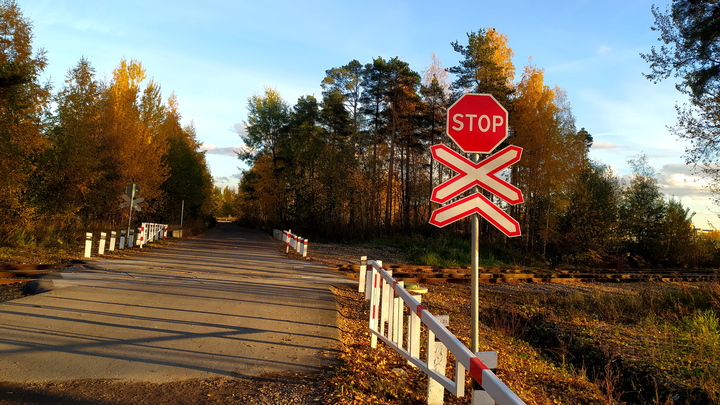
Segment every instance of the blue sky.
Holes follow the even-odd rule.
[[[176,92],[185,124],[193,121],[218,185],[237,185],[241,164],[232,152],[241,144],[236,129],[243,127],[248,97],[263,90],[265,86],[275,87],[291,106],[301,95],[321,95],[320,83],[327,69],[343,65],[355,58],[366,64],[374,57],[398,57],[420,72],[428,66],[433,52],[447,68],[461,60],[450,44],[454,40],[466,44],[466,33],[490,26],[507,35],[519,76],[528,61],[545,71],[546,84],[565,89],[579,127],[585,127],[596,139],[590,156],[613,167],[620,175],[629,175],[627,160],[645,152],[666,193],[677,197],[695,213],[695,225],[708,229],[708,221],[720,228],[719,209],[711,204],[710,195],[690,173],[682,157],[685,147],[670,134],[666,126],[675,124],[675,103],[685,101],[670,82],[654,85],[641,76],[648,68],[638,54],[657,44],[650,7],[653,3],[664,9],[668,1],[612,0],[603,1],[565,0],[545,2],[527,0],[434,2],[426,1],[375,1],[205,0],[201,1],[179,0],[17,0],[21,8],[34,25],[34,47],[46,49],[49,62],[45,78],[60,88],[66,73],[84,56],[89,59],[100,77],[109,77],[122,58],[139,60],[167,96]]]

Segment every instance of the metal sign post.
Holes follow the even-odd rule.
[[[471,350],[473,354],[479,351],[479,262],[479,213],[474,213],[471,219],[472,223],[471,234],[471,315],[472,313],[471,322]],[[473,161],[476,163],[480,161],[480,154],[473,154]],[[480,193],[479,187],[475,186],[473,191]]]
[[[145,199],[134,199],[140,193],[140,188],[137,184],[133,183],[126,187],[125,194],[127,194],[122,196],[127,202],[120,204],[120,208],[121,207],[129,206],[129,214],[128,227],[126,235],[130,238],[131,231],[132,213],[133,209],[139,211],[141,210],[138,204]],[[128,245],[132,246],[129,238],[128,240]]]
[[[130,231],[131,229],[131,223],[132,217],[133,205],[131,202],[129,205],[129,217],[127,235],[131,235]],[[134,184],[129,187],[131,192],[130,192],[129,196],[131,201],[134,200],[135,196],[136,187],[132,187],[137,185]]]

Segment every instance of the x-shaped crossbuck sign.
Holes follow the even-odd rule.
[[[459,174],[455,177],[434,188],[431,198],[432,202],[444,203],[470,189],[475,186],[479,186],[491,192],[511,204],[523,203],[524,199],[520,190],[497,176],[499,172],[520,160],[522,153],[522,148],[511,145],[477,163],[471,161],[444,145],[433,145],[431,149],[433,157]],[[486,219],[509,237],[520,236],[520,227],[518,222],[494,204],[486,197],[476,192],[466,197],[433,211],[430,221],[431,224],[441,227],[472,214],[477,213]]]
[[[497,173],[520,160],[522,153],[522,148],[512,145],[507,147],[478,163],[474,163],[448,147],[440,144],[431,147],[433,157],[438,161],[458,173],[458,175],[434,188],[431,198],[433,202],[444,203],[473,187],[477,185],[491,192],[512,205],[524,202],[521,191],[516,187],[497,177]]]

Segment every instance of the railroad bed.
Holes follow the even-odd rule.
[[[479,283],[568,283],[601,282],[611,283],[624,282],[645,282],[649,281],[666,282],[703,282],[720,280],[720,272],[715,269],[705,269],[688,271],[682,270],[529,270],[504,269],[480,269],[479,276]],[[389,265],[384,268],[393,271],[393,276],[396,280],[410,282],[430,284],[437,283],[470,283],[470,268],[443,268],[428,266]],[[359,265],[342,265],[337,267],[338,271],[352,278],[358,278]]]
[[[32,281],[45,274],[58,271],[60,269],[66,267],[66,265],[58,264],[41,264],[37,265],[15,264],[6,264],[4,265],[0,265],[0,285],[20,283],[26,283]]]

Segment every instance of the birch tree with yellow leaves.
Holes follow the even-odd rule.
[[[556,239],[557,222],[560,214],[569,205],[569,187],[587,165],[585,137],[576,131],[574,118],[564,92],[557,88],[553,89],[545,84],[543,71],[529,64],[524,70],[522,77],[516,86],[516,92],[513,100],[514,112],[511,121],[513,137],[508,141],[524,149],[522,160],[513,167],[512,179],[514,184],[521,188],[525,197],[525,204],[516,208],[516,215],[520,216],[525,244],[528,250],[541,251],[543,255],[547,254],[548,244]]]

